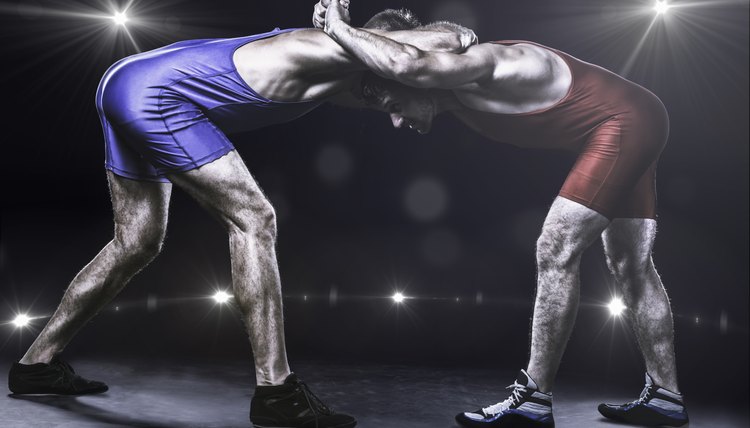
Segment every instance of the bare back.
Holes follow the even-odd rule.
[[[261,95],[272,100],[289,102],[322,100],[354,87],[358,82],[362,72],[369,68],[320,29],[300,29],[282,33],[268,38],[254,41],[238,48],[233,57],[234,63],[240,75],[248,85]],[[466,47],[465,41],[452,27],[442,28],[438,26],[430,29],[389,31],[372,29],[367,30],[368,34],[376,34],[398,42],[405,43],[430,51],[449,52],[463,51]]]
[[[362,67],[322,31],[317,29],[302,29],[279,34],[275,36],[251,42],[235,50],[233,60],[242,79],[259,94],[275,101],[292,102],[324,99],[350,87],[354,78]]]
[[[520,43],[507,46],[494,43],[484,43],[471,49],[487,49],[495,58],[493,78],[471,83],[453,89],[454,94],[467,109],[490,113],[505,114],[527,113],[551,107],[565,97],[572,85],[572,74],[566,62],[558,55],[551,51],[538,46],[526,43]]]

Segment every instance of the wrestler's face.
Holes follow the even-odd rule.
[[[430,131],[433,119],[435,115],[435,104],[427,91],[397,85],[387,87],[380,100],[379,109],[388,113],[395,128],[408,128],[416,131],[424,135]]]

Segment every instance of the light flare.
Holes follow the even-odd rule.
[[[225,291],[221,290],[218,290],[212,297],[216,303],[221,304],[229,303],[228,302],[233,296]]]
[[[666,0],[657,0],[654,9],[657,14],[665,14],[671,7],[667,2]]]
[[[119,11],[114,13],[114,14],[111,18],[115,24],[121,26],[125,26],[129,19],[125,11],[119,12]]]
[[[623,313],[627,308],[624,304],[621,298],[615,296],[608,305],[608,308],[612,316],[617,317],[623,314]]]
[[[17,328],[22,328],[28,326],[32,318],[30,317],[26,314],[18,314],[14,319],[12,322]]]

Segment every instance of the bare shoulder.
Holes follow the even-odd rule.
[[[495,44],[489,43],[482,43],[480,44],[472,45],[462,53],[456,55],[462,55],[484,60],[485,61],[490,60],[494,60],[498,58],[500,54],[497,50]]]
[[[551,51],[539,45],[521,42],[508,45],[500,43],[487,42],[478,46],[483,46],[492,51],[495,56],[500,60],[507,61],[542,60],[550,55]]]
[[[547,108],[565,97],[572,83],[572,74],[564,59],[552,50],[529,43],[519,43],[511,45],[505,45],[497,43],[484,43],[485,47],[493,56],[495,62],[492,78],[463,88],[455,93],[461,102],[468,107],[480,111],[499,113],[522,113]]]
[[[344,67],[350,66],[354,69],[359,63],[343,48],[320,29],[301,29],[279,35],[275,47],[280,49],[290,56],[309,65],[316,64],[329,64]]]
[[[483,43],[492,51],[496,61],[495,74],[495,80],[505,81],[534,80],[547,80],[566,66],[563,60],[552,51],[541,46],[529,43],[519,43],[508,45],[497,43]]]
[[[355,68],[358,64],[345,50],[321,30],[317,29],[301,29],[282,33],[271,37],[258,40],[242,46],[235,54],[235,60],[256,67],[260,59],[265,63],[273,63],[282,64],[287,71],[292,71],[298,68],[305,69],[312,73],[321,69],[337,68],[342,71],[348,71]]]
[[[235,52],[233,59],[240,75],[255,91],[268,98],[279,101],[294,101],[324,98],[348,85],[358,66],[341,47],[320,30],[302,29],[283,33],[246,44]]]

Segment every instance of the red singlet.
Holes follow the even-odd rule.
[[[646,89],[598,66],[584,62],[562,52],[532,42],[520,41],[497,41],[505,45],[524,43],[534,44],[557,54],[567,63],[572,74],[572,82],[568,94],[556,104],[546,109],[521,114],[501,114],[476,111],[461,112],[456,115],[474,130],[494,140],[522,147],[565,149],[581,153],[558,194],[564,197],[582,204],[610,218],[656,218],[655,172],[659,156],[667,141],[669,126],[667,112],[659,99]]]

